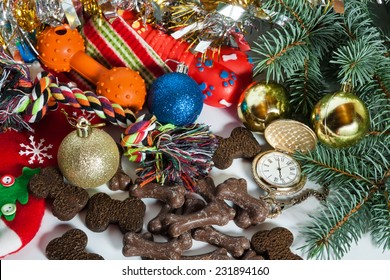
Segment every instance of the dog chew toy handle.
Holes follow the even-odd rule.
[[[141,110],[146,98],[146,89],[145,82],[138,72],[125,67],[115,67],[109,70],[85,53],[84,41],[82,37],[76,29],[72,29],[67,25],[63,25],[56,27],[48,27],[38,36],[36,48],[39,54],[39,58],[45,67],[56,72],[68,72],[73,70],[95,85],[97,94],[105,96],[112,102],[120,105],[126,108],[129,108],[135,112]]]

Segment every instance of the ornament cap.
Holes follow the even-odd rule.
[[[171,59],[167,59],[165,62],[171,61],[177,63],[177,66],[175,72],[179,73],[188,74],[189,70],[189,68],[185,63],[177,61],[178,60]]]
[[[87,138],[92,133],[92,129],[91,124],[85,117],[81,117],[79,118],[78,118],[76,126],[77,130],[77,135],[82,138]]]

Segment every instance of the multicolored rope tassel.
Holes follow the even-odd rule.
[[[207,125],[199,124],[193,124],[182,126],[175,126],[171,124],[163,125],[157,122],[155,116],[151,115],[143,115],[127,128],[122,136],[121,144],[125,150],[125,154],[131,161],[140,163],[141,167],[136,169],[136,173],[142,181],[141,185],[154,181],[165,185],[184,185],[187,189],[192,190],[197,180],[207,175],[211,169],[213,164],[211,159],[217,147],[217,137],[211,133]]]

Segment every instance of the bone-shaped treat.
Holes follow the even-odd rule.
[[[129,190],[130,187],[132,183],[132,181],[129,175],[126,174],[120,165],[119,165],[118,169],[114,176],[109,180],[108,185],[109,189],[115,191],[120,190],[125,191]]]
[[[250,130],[244,127],[237,127],[232,130],[230,137],[220,139],[218,146],[214,154],[212,159],[215,167],[221,169],[225,169],[229,167],[232,163],[234,159],[239,158],[252,158],[257,155],[261,151],[261,147],[255,138]]]
[[[239,227],[243,229],[246,229],[253,225],[255,225],[258,223],[252,223],[251,217],[249,215],[247,211],[236,205],[234,205],[234,209],[236,210],[236,215],[234,219],[235,224]]]
[[[86,217],[86,226],[91,230],[95,232],[101,232],[107,229],[110,224],[118,224],[118,225],[123,234],[130,231],[134,232],[138,232],[142,229],[146,206],[142,200],[136,198],[130,197],[122,201],[120,200],[112,199],[107,193],[95,193],[90,199],[88,205]]]
[[[264,258],[260,255],[259,255],[254,251],[251,249],[250,249],[246,251],[244,255],[239,259],[244,260],[264,260]]]
[[[231,259],[228,254],[227,250],[224,248],[219,248],[215,250],[208,253],[201,254],[199,255],[187,256],[183,256],[182,255],[181,260],[229,260]]]
[[[28,186],[30,193],[39,198],[52,199],[52,212],[55,217],[62,221],[67,221],[73,218],[87,205],[89,198],[88,192],[85,189],[65,183],[63,176],[58,168],[54,167],[46,167],[41,169],[41,173],[34,174],[29,182]]]
[[[256,198],[248,194],[247,187],[247,183],[245,179],[230,178],[225,181],[217,186],[216,197],[220,199],[223,199],[231,201],[243,209],[247,212],[253,224],[261,223],[266,219],[269,213],[269,208],[267,204],[264,200]]]
[[[293,234],[287,229],[282,227],[277,227],[270,230],[265,230],[259,231],[254,234],[251,239],[251,244],[254,251],[258,254],[263,255],[265,259],[274,260],[303,260],[300,256],[293,253],[290,248],[293,242],[294,238]]]
[[[199,211],[189,214],[185,215],[169,214],[163,222],[164,223],[169,226],[168,230],[168,234],[172,237],[176,237],[181,235],[186,232],[195,228],[202,227],[210,225],[217,225],[222,226],[226,225],[229,221],[233,219],[235,215],[235,210],[227,205],[224,201],[220,200],[216,200],[209,203],[206,207]]]
[[[215,246],[224,248],[234,257],[239,257],[243,255],[245,251],[250,248],[250,240],[243,236],[231,236],[223,233],[217,230],[211,226],[206,227],[198,228],[193,231],[192,236],[195,240],[206,242],[210,244]]]
[[[146,238],[142,234],[129,232],[125,234],[123,241],[124,246],[122,251],[123,255],[127,257],[136,256],[140,256],[144,258],[159,260],[176,260],[181,258],[183,252],[191,248],[192,246],[192,238],[190,233],[185,233],[177,238],[176,238],[164,243],[151,241]]]
[[[48,259],[53,260],[103,260],[103,257],[97,254],[93,253],[88,253],[86,250],[88,239],[87,235],[83,231],[79,229],[70,229],[60,237],[55,238],[49,242],[46,248],[46,255]]]
[[[206,202],[199,198],[188,195],[186,195],[186,199],[183,205],[180,210],[182,215],[185,215],[193,213],[202,209],[206,206]]]
[[[215,192],[216,190],[214,182],[212,178],[210,177],[206,177],[198,181],[195,187],[195,191],[200,195],[208,202],[210,202],[215,199]]]
[[[119,163],[117,171],[111,179],[109,180],[108,185],[109,189],[115,191],[120,190],[124,191],[128,191],[132,183],[130,176],[126,174],[122,167],[121,158],[123,154],[123,149],[121,145],[117,144],[118,149],[121,156],[119,158]]]
[[[175,209],[174,209],[169,205],[164,203],[156,217],[150,220],[147,225],[148,231],[154,234],[162,234],[166,233],[167,229],[167,225],[163,225],[163,221],[167,216],[169,214],[174,213]]]
[[[178,186],[180,185],[172,186],[163,186],[157,183],[149,183],[142,186],[139,184],[135,184],[131,186],[129,192],[131,196],[139,198],[154,198],[164,202],[171,206],[173,208],[179,208],[184,204],[185,198],[186,190],[184,186]]]

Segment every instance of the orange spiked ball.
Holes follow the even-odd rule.
[[[111,102],[119,104],[124,107],[129,108],[135,112],[141,110],[146,98],[146,89],[145,82],[138,72],[137,72],[125,67],[117,67],[119,68],[114,68],[102,74],[97,85],[97,94],[102,95],[108,98]]]

